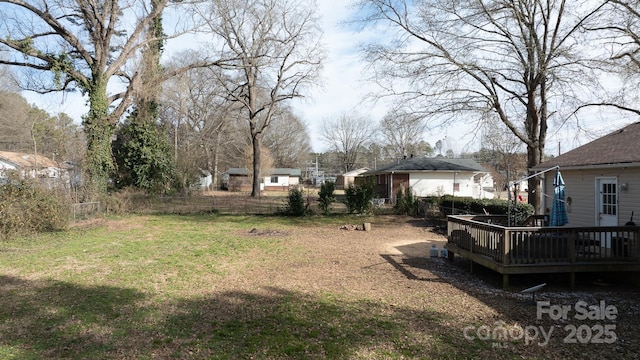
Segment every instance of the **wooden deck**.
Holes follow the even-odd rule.
[[[543,227],[539,226],[505,227],[506,217],[500,216],[484,216],[460,215],[447,217],[448,241],[446,246],[451,260],[456,254],[495,271],[503,275],[503,286],[508,287],[510,274],[557,273],[569,273],[571,286],[575,286],[575,273],[580,272],[640,272],[640,226],[610,227]]]

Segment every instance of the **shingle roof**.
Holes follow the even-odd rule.
[[[249,174],[249,173],[248,169],[244,168],[230,168],[225,172],[229,175],[244,176],[248,176]]]
[[[269,174],[270,175],[280,175],[297,176],[301,176],[301,169],[287,168],[277,168],[265,170],[265,175]],[[243,176],[248,176],[250,173],[248,169],[244,168],[230,168],[225,172],[230,175]]]
[[[640,137],[640,122],[636,122],[593,141],[558,156],[542,163],[531,169],[534,170],[556,166],[565,167],[582,167],[602,165],[640,163],[640,152],[637,148]]]
[[[52,160],[46,157],[39,155],[35,155],[24,153],[14,152],[0,151],[0,159],[3,159],[16,165],[21,168],[33,168],[37,166],[39,168],[51,168],[60,167],[60,165]]]
[[[363,175],[394,172],[404,173],[426,171],[461,171],[484,172],[489,172],[475,161],[471,159],[432,158],[419,156],[417,157],[405,159],[399,161],[362,174]]]
[[[274,168],[276,169],[272,169],[268,170],[268,173],[274,175],[280,175],[297,176],[297,177],[301,176],[301,169],[287,168]]]

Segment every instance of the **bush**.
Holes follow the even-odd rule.
[[[413,194],[411,187],[409,187],[405,192],[401,187],[397,193],[395,208],[397,214],[414,216],[417,215],[418,209],[418,200]]]
[[[13,237],[35,233],[65,230],[70,223],[70,202],[66,200],[62,193],[44,188],[33,180],[27,180],[11,177],[8,181],[0,186],[0,238],[5,239]]]
[[[334,195],[335,187],[335,182],[324,182],[321,186],[319,193],[319,206],[322,211],[324,215],[328,215],[330,211],[330,206],[335,200],[335,193]]]
[[[517,223],[521,223],[535,212],[532,205],[525,203],[517,202],[515,210],[513,207],[513,202],[501,199],[474,199],[467,197],[454,197],[450,195],[446,195],[441,197],[437,200],[439,204],[442,216],[451,215],[454,211],[456,215],[461,213],[468,214],[483,214],[486,212],[495,215],[507,215],[510,208],[515,217]],[[429,200],[434,202],[434,197]]]
[[[349,213],[370,213],[372,208],[372,201],[374,193],[374,188],[373,184],[367,183],[369,184],[363,184],[351,185],[347,188],[345,192],[346,198],[346,205],[348,209]]]
[[[149,201],[150,197],[145,191],[134,187],[127,187],[116,191],[114,191],[96,196],[97,200],[104,204],[104,209],[107,214],[122,215],[131,212],[149,207],[151,205]]]
[[[306,215],[307,211],[307,206],[305,205],[304,196],[302,190],[298,189],[291,189],[289,192],[285,212],[286,214],[294,216],[302,216]]]

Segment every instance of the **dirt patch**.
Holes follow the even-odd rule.
[[[634,320],[640,315],[640,307],[635,300],[640,293],[634,288],[610,286],[606,287],[593,287],[586,277],[577,289],[570,289],[562,276],[531,275],[513,278],[513,288],[504,290],[499,287],[501,276],[476,265],[472,275],[469,262],[458,257],[452,262],[445,258],[429,256],[432,245],[441,250],[447,239],[434,231],[419,219],[391,217],[376,217],[372,222],[372,231],[346,231],[340,226],[331,225],[298,227],[285,235],[288,250],[273,258],[256,261],[257,265],[229,284],[236,286],[240,284],[258,293],[264,289],[277,288],[318,295],[330,293],[349,298],[388,304],[394,309],[420,314],[434,313],[443,319],[440,327],[419,330],[431,336],[453,337],[466,344],[464,330],[469,327],[491,329],[500,325],[506,329],[531,328],[555,329],[555,335],[544,345],[526,343],[521,339],[502,341],[491,338],[479,342],[477,332],[468,346],[482,346],[499,348],[504,357],[581,358],[637,358],[640,347],[639,326]],[[538,319],[536,306],[530,305],[531,294],[523,294],[521,290],[545,281],[549,285],[537,294],[537,300],[548,301],[553,305],[573,306],[581,300],[591,305],[604,301],[617,307],[619,317],[615,320],[585,322],[572,319],[557,321],[546,316]],[[615,325],[617,340],[614,344],[589,344],[587,353],[584,344],[565,344],[568,326],[584,326],[598,330],[600,325]],[[254,235],[272,235],[271,231],[255,229]]]
[[[248,235],[253,236],[287,236],[288,234],[289,233],[283,231],[270,229],[261,229],[253,228],[247,232]]]
[[[640,309],[638,289],[620,285],[610,278],[600,279],[600,274],[578,274],[577,289],[569,289],[567,276],[562,274],[514,276],[510,279],[513,288],[502,290],[500,275],[476,265],[471,273],[471,263],[458,257],[452,262],[442,257],[431,257],[432,246],[439,250],[446,244],[446,238],[420,219],[392,216],[378,216],[361,220],[371,222],[371,231],[341,230],[342,223],[324,224],[302,221],[300,226],[282,226],[265,222],[250,230],[233,228],[233,232],[250,242],[252,237],[275,237],[261,240],[279,243],[275,250],[258,247],[225,264],[216,264],[225,270],[214,274],[202,288],[194,288],[200,298],[229,299],[227,311],[218,309],[219,301],[203,303],[200,314],[212,314],[210,320],[197,323],[203,337],[212,334],[208,326],[273,308],[282,300],[282,295],[321,300],[312,302],[313,306],[322,306],[326,297],[329,303],[340,302],[347,316],[370,310],[376,313],[370,319],[383,318],[385,322],[373,327],[370,332],[384,332],[385,324],[400,319],[405,342],[399,340],[395,347],[412,346],[411,355],[424,350],[425,358],[491,358],[632,359],[640,357]],[[535,298],[555,306],[567,306],[574,310],[567,319],[553,319],[547,315],[538,317],[536,305],[531,305],[532,296],[520,291],[541,283],[548,283]],[[600,306],[603,301],[617,309],[616,319],[579,320],[575,318],[575,305],[580,301],[589,306]],[[517,329],[554,331],[547,344],[540,337],[533,339],[516,338]],[[138,219],[101,222],[110,229],[132,229],[144,223]],[[615,342],[595,343],[590,340],[607,340],[604,325],[615,332]],[[159,281],[167,281],[176,274],[159,274]],[[363,346],[359,358],[367,358],[367,348]],[[242,294],[249,294],[250,301],[242,302]],[[571,326],[582,331],[571,336]],[[495,334],[507,334],[507,339],[495,338]],[[597,333],[603,336],[599,338],[586,337]],[[359,220],[347,220],[360,225]],[[305,307],[301,313],[313,310]],[[187,333],[195,330],[189,325]],[[297,322],[288,325],[296,328]],[[336,329],[341,327],[336,319]],[[629,274],[617,275],[628,278]]]

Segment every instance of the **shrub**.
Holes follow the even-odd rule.
[[[418,200],[414,195],[410,186],[405,192],[401,187],[397,193],[395,208],[397,214],[406,215],[410,215],[414,216],[417,215],[418,207]]]
[[[330,206],[335,200],[335,193],[334,195],[335,187],[335,182],[324,182],[321,186],[319,193],[319,206],[322,211],[324,215],[328,215],[330,211]]]
[[[517,202],[515,209],[513,207],[513,202],[501,199],[474,199],[466,197],[454,197],[450,195],[444,195],[439,200],[440,208],[443,216],[451,215],[453,211],[457,214],[461,213],[476,214],[484,214],[486,212],[490,214],[507,215],[511,208],[512,216],[515,212],[516,223],[521,223],[528,217],[534,213],[533,205],[525,203]]]
[[[152,121],[147,121],[138,117],[138,113],[135,109],[116,130],[117,138],[112,145],[114,158],[117,164],[117,171],[113,174],[116,188],[121,188],[133,186],[152,194],[172,193],[177,182],[177,174],[176,165],[172,150],[166,134],[166,129]]]
[[[307,211],[307,207],[306,207],[302,190],[298,189],[291,189],[288,195],[286,207],[285,212],[290,215],[295,216],[302,216],[306,215]]]
[[[370,213],[372,208],[372,204],[371,200],[373,199],[374,191],[374,185],[370,183],[362,184],[351,185],[347,188],[345,192],[346,198],[346,203],[349,213]]]
[[[143,190],[132,187],[127,187],[117,191],[113,191],[105,194],[100,194],[97,198],[104,206],[105,212],[108,214],[120,215],[150,207],[150,201],[149,203],[150,196]]]
[[[32,180],[26,180],[11,176],[8,181],[0,186],[0,238],[4,239],[34,233],[64,230],[68,226],[70,219],[70,204],[61,193],[54,190],[46,189]]]

